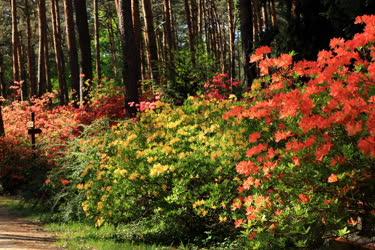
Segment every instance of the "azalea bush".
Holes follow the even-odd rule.
[[[235,224],[249,240],[248,244],[251,249],[274,249],[304,247],[314,248],[322,245],[325,239],[345,236],[360,229],[365,233],[373,234],[375,207],[374,191],[375,124],[375,16],[357,17],[356,23],[365,25],[364,32],[356,35],[352,40],[347,41],[337,38],[331,40],[330,49],[320,52],[316,61],[307,61],[293,62],[293,54],[284,54],[278,57],[270,57],[271,47],[260,47],[250,59],[259,66],[262,77],[256,82],[265,89],[256,91],[255,100],[250,104],[236,107],[225,115],[226,119],[246,120],[250,119],[257,124],[257,131],[250,135],[246,160],[239,162],[236,169],[241,182],[238,195],[231,207],[237,214]]]
[[[66,191],[66,203],[73,208],[62,207],[62,211],[77,211],[77,203],[88,218],[99,227],[106,223],[113,224],[124,224],[149,218],[154,226],[159,240],[170,242],[176,242],[211,236],[211,240],[222,239],[235,233],[231,216],[231,202],[235,198],[238,181],[235,177],[235,163],[244,158],[246,130],[245,125],[236,121],[224,121],[221,116],[235,104],[232,100],[211,100],[191,97],[180,107],[160,102],[155,103],[155,109],[142,113],[137,121],[128,120],[121,122],[108,132],[101,129],[105,124],[95,124],[86,130],[85,135],[72,144],[64,165],[64,174],[71,182]]]
[[[52,166],[48,160],[44,157],[41,157],[36,151],[32,151],[30,145],[25,145],[14,139],[8,138],[0,138],[0,185],[3,192],[7,194],[17,195],[21,195],[27,198],[46,198],[43,186],[44,181],[47,177],[47,175]]]

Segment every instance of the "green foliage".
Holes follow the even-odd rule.
[[[166,71],[169,72],[168,80],[165,86],[163,86],[163,91],[174,103],[182,104],[188,96],[193,96],[200,92],[203,93],[203,83],[208,79],[212,78],[219,70],[217,65],[211,54],[207,53],[202,44],[196,53],[196,62],[193,66],[192,59],[192,55],[189,49],[184,48],[179,50],[175,55],[174,65],[166,65]]]

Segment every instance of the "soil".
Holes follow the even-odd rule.
[[[29,250],[57,250],[62,248],[54,246],[56,239],[53,235],[44,231],[41,225],[29,221],[23,218],[11,214],[9,210],[0,204],[0,250],[6,249]]]

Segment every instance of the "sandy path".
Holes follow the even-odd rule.
[[[62,249],[54,246],[54,236],[44,231],[43,230],[40,225],[28,221],[24,219],[10,214],[8,210],[0,204],[0,249],[35,250],[53,250]]]

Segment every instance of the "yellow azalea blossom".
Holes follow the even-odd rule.
[[[163,165],[162,165],[159,163],[158,163],[154,165],[150,171],[150,176],[158,176],[163,174],[169,170],[169,166]]]
[[[134,173],[130,174],[129,179],[130,180],[134,181],[135,180],[141,175],[137,172],[132,172]]]
[[[114,172],[114,176],[119,177],[124,177],[128,172],[127,170],[123,169],[116,169]]]
[[[193,203],[193,208],[196,208],[204,205],[205,204],[205,200],[197,200],[197,201]]]
[[[80,183],[79,185],[78,183],[76,187],[78,187],[76,188],[80,190],[84,189],[84,184]]]
[[[104,208],[104,203],[101,201],[100,200],[97,204],[97,207],[98,211],[102,211]]]
[[[103,217],[99,217],[96,221],[95,225],[96,227],[100,227],[104,224],[105,220]]]
[[[219,216],[219,219],[220,223],[224,223],[228,221],[228,220],[227,216]]]

